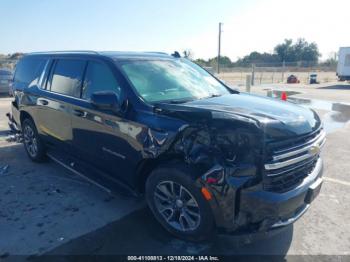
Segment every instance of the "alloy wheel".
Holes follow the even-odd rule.
[[[199,207],[197,202],[191,193],[183,186],[175,182],[171,181],[161,181],[156,187],[154,194],[154,199],[156,207],[158,211],[163,217],[168,224],[175,229],[183,232],[190,231],[197,229],[201,221],[201,217]]]
[[[24,127],[23,136],[25,145],[27,150],[31,157],[36,157],[38,150],[37,140],[35,134],[35,133],[31,126],[27,125]]]

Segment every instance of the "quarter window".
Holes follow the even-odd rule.
[[[67,95],[76,97],[80,97],[83,73],[86,65],[86,61],[81,60],[62,59],[64,60],[58,60],[55,67],[51,82],[51,91]]]
[[[112,72],[107,65],[99,62],[90,61],[87,68],[86,75],[84,82],[82,94],[82,98],[86,99],[90,98],[92,93],[100,91],[112,91],[116,93],[118,97],[120,97],[121,89],[119,84],[114,76]]]
[[[348,53],[345,57],[345,66],[348,67],[350,66],[350,56]]]
[[[38,81],[41,74],[47,62],[47,58],[35,57],[30,57],[30,56],[21,59],[16,66],[15,79],[14,78],[15,83],[19,84],[20,85],[24,85],[24,87],[26,87],[38,84]]]

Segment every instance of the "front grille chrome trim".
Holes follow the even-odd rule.
[[[308,153],[301,156],[288,160],[287,161],[270,164],[265,164],[265,168],[266,170],[270,170],[279,169],[302,161],[314,156],[314,155]]]
[[[284,174],[286,174],[293,171],[294,170],[300,168],[313,162],[317,161],[316,158],[313,158],[296,166],[293,166],[292,168],[285,170],[281,172],[275,173],[270,173],[272,174],[268,173],[267,176],[270,177],[275,177],[280,176]]]
[[[313,141],[311,141],[311,144],[297,150],[296,150],[282,154],[273,156],[273,159],[274,161],[279,160],[293,156],[301,153],[305,151],[307,151],[311,148],[316,145],[320,147],[322,147],[325,141],[325,136],[326,136],[325,132],[323,132]]]
[[[291,165],[295,164],[313,157],[319,154],[320,149],[324,146],[326,140],[324,132],[319,135],[319,136],[316,140],[316,141],[300,149],[279,155],[273,156],[273,160],[279,160],[295,156],[304,152],[305,152],[305,154],[280,162],[272,163],[268,163],[264,165],[265,169],[268,170],[273,170],[282,168]],[[311,149],[316,148],[317,148],[316,152],[315,152]]]

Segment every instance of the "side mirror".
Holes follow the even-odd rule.
[[[113,92],[106,91],[102,91],[100,92],[94,92],[91,96],[91,104],[95,107],[102,110],[109,110],[113,112],[117,113],[120,111],[120,107],[119,102],[117,95]]]

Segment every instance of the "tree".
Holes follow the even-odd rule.
[[[280,44],[277,45],[274,49],[275,53],[279,58],[282,63],[282,61],[289,62],[304,61],[312,64],[316,64],[317,63],[320,56],[320,55],[317,44],[313,42],[312,43],[308,43],[305,39],[301,38],[297,40],[295,44],[292,43],[294,42],[290,39],[285,39],[284,43]]]
[[[17,53],[14,53],[10,55],[9,54],[10,59],[20,59],[24,54],[19,52],[15,52]]]
[[[328,58],[328,59],[321,63],[320,64],[320,65],[325,66],[332,67],[336,67],[338,63],[338,60],[334,58]]]
[[[241,67],[249,66],[253,63],[275,63],[280,62],[279,58],[276,54],[262,53],[260,53],[255,51],[253,52],[252,52],[248,55],[244,57],[237,60],[234,64],[236,66],[243,66]]]
[[[290,39],[285,39],[284,43],[280,44],[277,45],[274,49],[275,52],[281,61],[286,61],[291,62],[292,60],[295,61],[293,57],[293,51],[292,42],[294,42]]]
[[[337,54],[336,52],[331,52],[333,53],[330,53],[327,59],[321,63],[319,64],[322,66],[326,66],[335,68],[336,67],[338,63]]]
[[[250,53],[250,54],[238,59],[236,62],[232,62],[229,57],[225,56],[220,56],[220,65],[224,67],[231,67],[235,66],[246,67],[251,66],[253,63],[258,64],[271,64],[280,65],[284,62],[296,62],[303,61],[298,66],[311,66],[317,64],[319,59],[320,55],[317,44],[313,42],[309,44],[305,39],[301,38],[294,43],[292,39],[285,39],[283,43],[276,45],[274,49],[274,53],[260,53],[256,51]],[[217,57],[206,60],[202,59],[196,59],[195,62],[201,66],[212,67],[217,67]],[[328,63],[334,65],[335,61],[329,59]],[[185,56],[192,53],[186,53],[184,52]]]
[[[199,58],[193,61],[195,62],[195,63],[201,66],[206,67],[208,66],[208,61],[207,61],[203,59]]]
[[[230,58],[226,56],[220,56],[220,66],[225,67],[232,67],[233,64]],[[218,57],[215,57],[208,60],[208,62],[209,66],[214,67],[216,66],[218,61]]]

